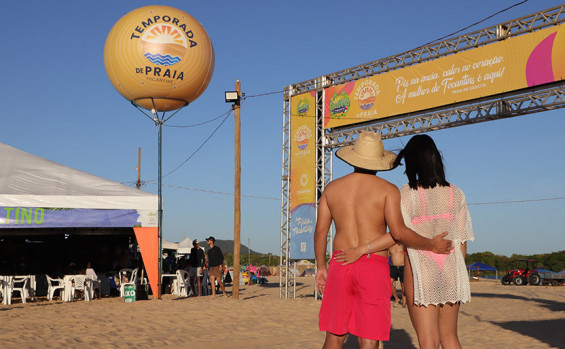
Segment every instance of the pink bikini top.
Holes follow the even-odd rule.
[[[453,191],[451,185],[449,187],[449,212],[447,213],[436,215],[426,215],[426,203],[423,191],[419,186],[418,190],[421,196],[423,208],[423,215],[421,216],[412,218],[412,224],[415,225],[423,223],[429,221],[437,219],[444,219],[453,220],[455,216],[451,213],[453,204]]]
[[[415,225],[423,223],[429,221],[439,219],[444,219],[453,220],[455,216],[451,213],[453,204],[453,191],[451,185],[449,187],[450,198],[449,203],[449,210],[450,212],[442,214],[436,215],[426,215],[426,203],[423,191],[420,187],[417,188],[421,196],[423,207],[423,215],[412,219],[412,224]],[[441,270],[445,261],[447,254],[437,254],[431,251],[421,250],[417,250],[421,255],[425,255],[432,259],[437,265],[440,270]],[[454,248],[448,253],[451,254],[454,252]]]

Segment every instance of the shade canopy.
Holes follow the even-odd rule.
[[[134,229],[151,284],[156,287],[158,270],[157,264],[152,260],[158,258],[158,247],[153,246],[157,240],[157,217],[158,199],[157,195],[141,191],[113,181],[72,168],[0,143],[0,157],[2,161],[0,168],[0,236],[54,235],[64,231],[71,234],[112,234],[129,230],[134,235]]]
[[[193,241],[191,238],[187,237],[178,243],[178,251],[177,249],[178,254],[190,254],[191,250],[191,249],[193,246]]]
[[[467,269],[472,270],[492,271],[497,271],[497,269],[493,267],[480,262],[475,262],[475,263],[468,265],[467,264]]]

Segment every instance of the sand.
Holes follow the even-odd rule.
[[[267,285],[240,286],[240,300],[229,297],[199,297],[181,298],[168,294],[159,299],[126,303],[119,297],[67,303],[56,300],[50,302],[40,299],[34,302],[0,305],[0,347],[5,348],[274,348],[321,348],[325,334],[318,331],[317,318],[320,302],[314,299],[314,277],[297,278],[297,299],[279,299],[278,277],[270,277]],[[490,281],[480,281],[471,283],[472,301],[462,306],[459,318],[459,336],[464,348],[565,348],[565,287],[539,286],[504,286]],[[406,309],[393,306],[391,340],[382,344],[380,348],[417,348],[417,340]],[[346,343],[345,348],[357,348],[357,342],[354,337]],[[231,295],[232,287],[226,288]]]

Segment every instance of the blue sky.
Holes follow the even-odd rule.
[[[0,92],[3,120],[0,141],[38,156],[118,182],[130,184],[136,181],[138,147],[142,150],[141,167],[142,180],[148,181],[157,179],[157,127],[114,89],[106,75],[103,58],[105,40],[112,26],[129,11],[147,5],[162,4],[178,8],[192,15],[206,28],[215,48],[216,62],[212,81],[203,95],[167,122],[168,126],[198,124],[220,116],[230,108],[224,101],[224,91],[233,89],[236,78],[241,81],[243,92],[249,96],[282,90],[285,86],[410,50],[463,28],[520,1],[348,1],[109,1],[20,1],[0,1],[4,31]],[[478,205],[484,203],[565,197],[565,138],[561,134],[565,126],[565,109],[429,133],[446,159],[448,180],[460,186],[467,194],[477,240],[469,245],[469,252],[489,251],[499,254],[552,252],[565,249],[563,220],[565,200],[551,200],[517,203]],[[213,235],[218,239],[233,239],[233,226],[234,134],[233,117],[229,117],[196,155],[163,180],[164,212],[164,237],[172,241]],[[246,99],[242,104],[242,217],[241,242],[258,251],[279,254],[280,247],[282,131],[282,92]],[[163,127],[163,173],[167,174],[188,158],[220,124],[222,118],[204,125],[184,128]],[[517,6],[468,30],[472,31],[559,5],[560,1],[536,0]],[[406,182],[402,168],[382,175],[399,186]],[[385,140],[385,147],[399,150],[408,138]],[[335,160],[334,176],[344,175],[350,170]],[[147,184],[142,189],[156,194],[157,184]]]

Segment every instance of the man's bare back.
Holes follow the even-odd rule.
[[[360,173],[355,172],[340,178],[332,182],[327,186],[321,199],[320,205],[327,205],[336,229],[333,248],[339,250],[366,244],[378,237],[386,233],[386,223],[384,215],[385,201],[388,193],[395,188],[391,183],[372,174]],[[375,251],[375,253],[386,256],[386,251]]]

